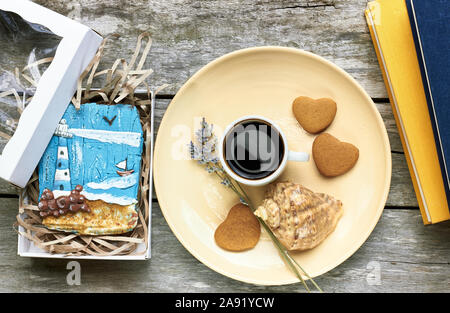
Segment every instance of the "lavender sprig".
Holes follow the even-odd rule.
[[[195,138],[196,142],[191,141],[189,147],[191,159],[196,160],[199,164],[204,165],[207,172],[210,173],[215,173],[221,181],[221,184],[233,190],[238,196],[241,203],[247,206],[253,211],[255,211],[255,207],[253,206],[249,197],[245,191],[238,182],[232,179],[223,169],[216,154],[217,137],[214,135],[213,126],[207,123],[205,118],[202,118],[201,124],[201,128],[195,132]],[[267,232],[277,248],[282,257],[289,267],[299,279],[302,283],[307,291],[311,291],[302,276],[298,269],[300,269],[303,273],[312,283],[316,287],[318,291],[323,292],[316,283],[305,271],[289,253],[289,251],[284,247],[265,222],[265,221],[258,217],[257,218]]]

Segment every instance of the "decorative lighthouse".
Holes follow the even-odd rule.
[[[60,138],[58,138],[57,161],[55,174],[54,181],[54,189],[55,196],[69,195],[71,191],[71,182],[69,164],[69,159],[67,142],[67,138],[72,138],[73,135],[69,132],[67,123],[63,118],[59,124],[54,134]]]

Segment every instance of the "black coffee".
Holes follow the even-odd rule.
[[[277,170],[283,160],[284,152],[284,146],[283,141],[278,131],[268,123],[260,120],[246,120],[233,127],[225,137],[224,146],[225,160],[230,169],[242,178],[255,180],[267,177]]]

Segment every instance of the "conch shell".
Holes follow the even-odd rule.
[[[288,250],[305,250],[313,248],[320,244],[335,228],[339,220],[343,213],[342,202],[326,194],[320,193],[316,193],[298,184],[287,182],[281,182],[270,186],[266,193],[266,197],[254,214],[264,220],[271,229],[275,235]]]

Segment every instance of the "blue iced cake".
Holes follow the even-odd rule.
[[[142,127],[136,107],[124,104],[110,105],[86,103],[78,111],[71,103],[68,107],[39,163],[39,209],[45,226],[50,229],[93,235],[125,233],[134,229],[138,220],[137,208],[141,160],[143,145],[143,134]]]

